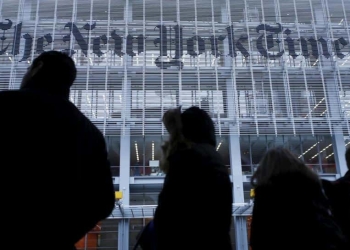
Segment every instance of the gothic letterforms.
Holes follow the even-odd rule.
[[[194,57],[198,57],[197,56],[204,53],[205,51],[205,43],[204,39],[199,36],[194,36],[191,38],[187,39],[187,52],[190,56]],[[198,42],[198,53],[194,51],[194,48],[195,42]]]
[[[132,35],[128,35],[126,41],[126,51],[127,55],[132,56],[130,57],[136,56],[136,54],[133,50],[133,37]]]
[[[308,51],[308,47],[306,39],[303,37],[302,37],[297,41],[300,41],[302,50],[302,54],[306,59],[309,58],[310,55]]]
[[[166,69],[172,66],[176,66],[182,70],[183,64],[182,60],[181,62],[182,53],[183,41],[179,39],[182,38],[182,29],[181,27],[177,25],[174,27],[175,31],[175,57],[173,58],[168,57],[167,36],[167,30],[166,26],[162,25],[159,25],[155,27],[159,29],[159,38],[154,39],[154,44],[157,48],[159,46],[160,55],[156,58],[155,62],[156,66],[162,69]]]
[[[343,49],[346,45],[350,44],[342,37],[338,39],[334,42],[334,45],[338,58],[342,59],[346,56],[341,52],[341,50],[340,46],[341,44]]]
[[[175,57],[173,59],[181,60],[180,59],[182,58],[183,54],[183,28],[181,26],[177,25],[175,27],[174,25],[175,35]]]
[[[0,29],[3,30],[3,34],[1,38],[0,37],[1,41],[1,46],[0,55],[3,55],[7,50],[9,46],[9,43],[4,49],[4,43],[7,38],[5,35],[6,31],[10,29],[11,28],[13,23],[12,22],[12,21],[8,19],[4,19],[8,22],[6,23],[0,22]]]
[[[219,57],[221,55],[219,51],[218,45],[219,41],[223,41],[225,38],[225,36],[221,36],[223,35],[219,36],[219,38],[214,37],[216,36],[211,36],[210,38],[212,55],[216,57]]]
[[[72,33],[81,49],[84,55],[87,56],[88,50],[88,45],[86,41],[83,37],[77,26],[74,23],[70,22],[63,27],[65,28],[69,28],[71,33]],[[86,26],[85,24],[84,28]]]
[[[294,59],[296,59],[298,56],[298,54],[296,54],[294,40],[289,36],[291,33],[292,32],[288,29],[286,29],[284,33],[288,36],[287,37],[285,40],[287,43],[288,48],[289,52],[289,55]]]
[[[273,34],[268,35],[262,34],[257,40],[257,48],[260,54],[267,58],[274,60],[280,57],[284,54],[284,50],[280,51],[276,54],[274,54],[268,53],[268,50],[274,47],[274,43]],[[258,33],[262,30],[266,32],[268,31],[271,32],[275,34],[282,32],[282,25],[278,23],[278,27],[277,28],[264,24],[259,25],[256,29],[257,33]],[[276,40],[276,42],[281,42],[278,40]],[[267,48],[264,47],[267,46]]]
[[[159,29],[159,38],[154,39],[154,45],[157,47],[159,47],[160,56],[167,56],[167,30],[165,26],[163,25],[158,25],[155,27]]]
[[[23,35],[24,40],[25,38],[25,44],[23,56],[21,60],[20,59],[20,63],[22,61],[27,61],[31,54],[31,50],[33,45],[33,37],[31,35],[27,34],[25,34],[26,35]]]
[[[21,39],[22,23],[20,23],[14,26],[14,37],[13,46],[11,54],[15,56],[19,54],[20,43]]]
[[[232,25],[225,28],[227,35],[201,37],[197,35],[187,38],[183,36],[183,27],[178,25],[167,27],[164,25],[158,25],[154,28],[159,30],[159,36],[153,40],[154,46],[159,49],[159,56],[154,60],[157,67],[164,69],[174,66],[180,69],[183,67],[183,58],[184,42],[186,43],[187,55],[193,57],[197,57],[206,52],[206,42],[210,43],[211,54],[217,58],[221,56],[226,56],[237,57],[238,50],[245,58],[250,57],[250,52],[242,44],[250,41],[246,34],[241,34],[239,38],[235,40],[234,26]],[[339,59],[344,59],[346,55],[341,51],[350,43],[342,37],[333,41],[326,40],[322,37],[318,38],[310,37],[309,38],[301,37],[297,40],[290,36],[292,31],[288,28],[283,31],[282,25],[277,22],[277,28],[266,24],[261,24],[256,27],[257,33],[264,32],[256,40],[256,48],[263,57],[273,60],[280,58],[284,54],[284,50],[277,49],[273,54],[271,49],[280,44],[282,41],[286,43],[289,54],[293,59],[302,56],[307,59],[311,56],[317,59],[322,55],[328,60],[334,53]],[[46,47],[54,42],[51,34],[46,34],[36,39],[36,43],[34,44],[34,37],[27,33],[22,36],[22,23],[13,26],[13,22],[6,18],[4,22],[0,22],[0,30],[4,31],[0,38],[1,42],[0,55],[9,54],[16,56],[21,52],[19,48],[23,48],[23,55],[19,61],[25,61],[29,59],[32,54],[33,46],[37,55],[44,52]],[[89,42],[92,49],[92,53],[100,57],[105,53],[100,48],[109,42],[106,34],[89,39],[88,37],[97,26],[96,22],[92,23],[86,23],[81,29],[87,31],[88,35],[84,38],[76,23],[69,22],[61,28],[69,28],[70,33],[62,37],[63,43],[72,42],[72,36],[84,55],[88,57],[89,46]],[[125,37],[118,35],[115,29],[110,34],[112,40],[114,40],[114,53],[120,57],[126,55],[133,57],[145,52],[145,43],[146,37],[143,35],[134,36],[129,34]],[[228,44],[228,54],[225,55],[220,52],[219,46],[222,42]],[[14,30],[12,43],[7,39],[6,34],[12,27]],[[71,56],[76,52],[72,49],[66,49],[61,51]],[[280,40],[273,36],[282,32],[287,37]],[[300,54],[297,53],[295,46],[295,40],[300,42]],[[168,42],[175,47],[173,58],[172,51],[168,52]],[[331,43],[334,47],[334,51],[329,51]],[[137,41],[137,53],[136,46],[134,52],[134,41]],[[171,30],[175,30],[173,39]],[[21,40],[25,42],[21,47]],[[69,47],[74,47],[71,43]],[[11,45],[12,49],[8,51]]]
[[[232,57],[236,57],[237,55],[235,48],[234,35],[234,30],[232,25],[226,28],[226,29],[228,36],[229,51],[229,55]]]
[[[93,53],[97,55],[99,57],[100,57],[104,54],[101,50],[101,40],[103,44],[106,45],[108,41],[107,42],[107,37],[106,35],[102,35],[102,36],[94,38],[93,41]]]
[[[36,53],[40,54],[44,52],[44,47],[45,47],[53,42],[53,38],[52,38],[51,34],[48,34],[44,35],[44,36],[37,39],[36,48]],[[45,46],[44,43],[46,40],[47,44]]]
[[[249,57],[250,55],[247,49],[243,46],[241,42],[248,41],[248,36],[246,35],[241,35],[241,36],[236,43],[236,45],[238,49],[242,54],[245,58]]]
[[[146,36],[145,38],[143,35],[139,35],[137,38],[138,44],[138,54],[142,54],[140,53],[144,52],[144,48]]]
[[[123,41],[122,37],[117,34],[115,30],[111,32],[111,38],[115,41],[114,45],[115,45],[114,49],[114,53],[120,57],[121,57],[125,54],[122,51],[122,47]]]

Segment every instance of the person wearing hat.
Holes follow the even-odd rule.
[[[228,170],[216,149],[216,140],[214,123],[208,114],[203,110],[197,107],[190,107],[182,113],[180,108],[167,111],[164,115],[163,122],[169,133],[169,140],[163,145],[163,158],[161,166],[166,175],[163,187],[158,200],[158,206],[155,212],[154,221],[156,250],[189,249],[214,249],[227,250],[232,249],[230,237],[233,198],[231,182],[229,176]]]
[[[7,228],[2,234],[3,239],[11,243],[14,249],[75,249],[74,245],[101,220],[106,218],[112,212],[115,203],[114,190],[104,137],[100,131],[69,101],[70,88],[75,80],[77,72],[74,62],[68,55],[55,51],[49,51],[41,54],[34,60],[23,79],[19,90],[4,91],[0,93],[0,106],[2,118],[0,125],[0,161],[2,182],[1,186],[2,222]]]

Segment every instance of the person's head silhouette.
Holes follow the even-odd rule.
[[[50,92],[51,93],[64,96],[64,97],[68,98],[70,90],[70,88],[75,80],[77,72],[74,61],[66,54],[56,51],[49,51],[41,54],[34,60],[28,71],[23,78],[20,89],[33,89]]]

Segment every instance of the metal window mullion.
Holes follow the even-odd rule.
[[[86,90],[88,90],[90,77],[90,66],[91,60],[90,56],[91,52],[91,34],[92,30],[90,28],[89,30],[88,47],[88,53],[87,57],[88,61],[87,69],[86,82]],[[93,12],[93,8],[94,0],[90,0],[90,27],[92,24]]]
[[[211,7],[212,23],[212,27],[214,38],[214,46],[217,46],[216,41],[215,23],[214,6],[213,0],[211,0]],[[218,55],[215,55],[215,65],[214,63],[215,70],[215,74],[216,88],[217,92],[219,92],[218,75],[218,71],[217,67],[218,61]],[[220,137],[221,135],[221,128],[220,113],[218,112],[217,116],[217,120],[219,132]],[[217,98],[217,104],[219,107],[219,98]],[[213,110],[214,112],[214,108],[213,106]]]
[[[231,83],[233,91],[235,108],[234,106],[233,108],[236,116],[231,118],[235,119],[235,123],[237,127],[237,132],[239,136],[240,134],[240,125],[239,110],[238,93],[237,88],[236,69],[236,61],[233,54],[233,56],[231,59]],[[230,26],[232,25],[232,21],[230,4],[230,0],[226,0],[226,4],[228,15],[227,14],[229,25]],[[232,33],[231,32],[232,47],[232,51],[234,51],[234,38]],[[230,131],[230,134],[232,134],[232,131]],[[230,106],[227,107],[230,108]]]
[[[107,117],[110,118],[111,116],[111,112],[109,103],[111,92],[112,91],[109,91],[107,85],[108,87],[109,68],[109,55],[108,57],[109,49],[109,42],[107,42],[106,50],[107,48],[106,56],[106,60],[105,79],[105,96],[104,100],[105,106],[105,110],[104,114],[106,115],[104,117],[103,132],[104,137],[106,133]],[[110,35],[110,18],[111,4],[111,0],[108,0],[108,10],[107,31],[107,41],[109,41]],[[107,101],[106,94],[108,94],[108,103]],[[107,113],[108,111],[108,115]]]
[[[164,88],[163,84],[164,78],[163,59],[165,58],[162,58],[161,63],[162,61],[161,70],[161,95],[160,99],[161,105],[161,115],[163,115],[164,111],[163,100],[164,92]],[[162,26],[163,24],[163,0],[160,0],[160,20]],[[160,56],[163,57],[163,37],[161,34],[160,39],[161,37],[161,42],[160,46],[161,50]],[[162,134],[164,134],[165,130],[164,124],[162,122]],[[171,58],[171,53],[170,56]]]
[[[197,60],[197,65],[196,69],[197,73],[197,79],[198,93],[197,97],[199,94],[199,108],[201,108],[201,81],[199,65],[199,55],[198,53]],[[197,8],[197,0],[194,0],[195,19],[195,27],[196,37],[198,37],[198,20],[197,13],[198,15]],[[196,42],[197,44],[197,51],[199,47],[198,42],[198,38]],[[205,51],[204,53],[206,53]]]
[[[131,107],[127,107],[128,105],[128,98],[129,100],[128,93],[128,74],[127,70],[128,70],[127,66],[128,62],[128,57],[126,49],[126,41],[128,34],[129,11],[129,0],[125,0],[124,16],[124,20],[125,24],[124,31],[124,46],[123,51],[124,49],[124,55],[123,66],[124,70],[122,96],[123,100],[122,101],[122,109],[123,114],[122,116],[123,122],[122,131],[123,129],[122,135],[126,135],[126,110]]]
[[[108,89],[109,70],[109,62],[108,58],[109,48],[109,42],[107,42],[106,50],[107,48],[106,57],[106,63],[105,80],[105,91],[109,90]],[[110,16],[111,6],[111,0],[108,0],[108,14],[107,31],[107,41],[109,41],[110,37],[110,22],[111,14]]]
[[[335,60],[333,60],[334,70],[334,79],[336,84],[338,81],[338,86],[340,86],[340,91],[343,92],[343,89],[341,76],[338,64],[339,63]],[[322,0],[326,2],[323,2],[326,6],[325,10],[327,11],[327,28],[329,29],[327,33],[329,35],[330,33],[332,41],[334,41],[334,36],[333,29],[331,21],[329,9],[328,0]],[[350,122],[347,116],[345,115],[344,114],[344,119],[345,119],[348,131],[349,135],[350,133],[350,126],[349,124]],[[327,43],[329,51],[333,51],[333,48],[330,40],[328,38],[328,43]],[[341,103],[337,103],[339,110],[342,110],[341,105]],[[350,40],[350,38],[349,31],[347,28],[347,33],[349,37],[349,42]],[[347,20],[345,20],[346,24],[347,26]],[[338,118],[341,119],[341,117]]]
[[[350,27],[349,27],[347,18],[346,11],[345,7],[344,0],[341,0],[342,4],[342,7],[344,15],[344,25],[345,25],[348,37],[348,41],[350,42]]]
[[[275,112],[275,106],[274,99],[273,88],[272,84],[271,71],[269,63],[269,57],[267,57],[267,65],[269,78],[270,92],[271,92],[272,108],[273,112],[272,115],[274,127],[276,137],[278,133],[277,130],[277,126]],[[263,0],[261,0],[262,16],[262,21],[265,25],[265,18],[264,7]],[[265,44],[266,48],[268,48],[267,43],[267,39],[266,35],[264,36]],[[294,126],[294,121],[293,124]]]
[[[292,97],[290,88],[289,73],[287,67],[286,62],[284,62],[283,71],[284,69],[284,75],[283,80],[287,89],[288,98],[289,104],[290,113],[291,117],[293,130],[293,134],[296,135],[296,131],[294,119],[294,114],[292,101]]]
[[[325,97],[326,109],[327,110],[326,114],[330,131],[330,134],[333,134],[331,121],[330,120],[330,115],[329,117],[330,112],[329,111],[328,98],[326,97],[327,93],[324,80],[324,75],[323,71],[322,60],[319,60],[318,66],[321,77],[322,84]],[[317,40],[317,31],[316,29],[314,15],[313,8],[311,0],[309,0],[310,7],[311,11],[312,21],[312,25],[315,37]],[[320,57],[322,56],[321,54]]]
[[[323,173],[322,161],[321,154],[320,144],[318,143],[317,146],[317,156],[319,167],[321,173]],[[317,138],[317,141],[320,141],[319,136],[315,137]]]
[[[72,27],[73,25],[73,23],[76,21],[77,3],[78,0],[73,0],[73,4],[72,17]],[[72,28],[71,26],[70,39],[70,51],[74,48],[74,44],[75,40],[73,35],[72,34],[73,26]],[[72,54],[71,56],[73,56]]]
[[[253,67],[251,58],[249,58],[249,65],[252,81],[253,100],[254,110],[254,119],[256,127],[256,135],[259,136],[259,129],[257,117],[257,111],[256,96],[255,83]],[[252,53],[250,38],[250,34],[248,20],[248,5],[247,0],[244,0],[245,8],[245,20],[248,38],[248,42],[249,52]]]
[[[334,41],[334,37],[333,30],[331,22],[331,16],[328,7],[328,0],[324,1],[325,0],[321,0],[324,11],[326,11],[327,31],[327,36],[328,40],[327,42],[327,46],[329,50],[333,55],[333,51],[332,41]],[[334,70],[335,70],[334,75],[335,79],[337,74],[339,77],[340,82],[339,83],[340,91],[343,91],[343,87],[341,82],[339,69],[337,60],[334,60],[333,56],[331,56],[331,60],[333,64]],[[330,33],[331,37],[332,40],[329,39],[329,35]],[[336,78],[335,81],[336,82],[337,82]]]
[[[94,101],[95,107],[94,106],[95,109],[95,117],[98,118],[98,100],[99,102],[98,94],[98,90],[95,90],[95,97],[94,95],[95,99]]]
[[[37,0],[36,13],[35,24],[34,29],[34,33],[32,45],[31,62],[32,62],[34,58],[35,48],[35,44],[37,32],[37,28],[39,20],[39,12],[40,0]]]
[[[2,12],[3,4],[3,0],[0,0],[0,20],[2,20]]]
[[[179,84],[179,104],[181,107],[182,103],[182,67],[180,67],[178,72]],[[179,27],[180,30],[181,21],[180,16],[180,0],[176,0],[177,18],[177,24]],[[179,35],[179,45],[180,47],[181,40],[180,42],[181,37]],[[163,101],[162,103],[162,108],[163,106]],[[180,60],[181,60],[181,58],[177,59]],[[179,49],[181,48],[177,48]]]
[[[145,133],[145,113],[146,95],[145,81],[146,63],[146,42],[144,39],[143,46],[143,59],[142,78],[143,99],[142,114],[142,134],[144,137]],[[146,32],[146,6],[146,0],[143,0],[143,36],[145,40]],[[164,134],[164,130],[162,130],[162,135]]]
[[[16,72],[17,60],[15,60],[16,56],[14,55],[13,54],[13,58],[11,62],[11,67],[9,83],[9,89],[13,89],[14,88],[14,84],[16,79]],[[19,22],[22,21],[23,17],[23,13],[24,9],[23,7],[25,3],[25,0],[19,0],[17,16],[17,23],[21,23]],[[16,38],[17,32],[16,31],[14,38],[15,40]]]
[[[52,33],[53,35],[52,34],[53,39],[51,45],[51,50],[53,50],[54,49],[55,37],[56,30],[57,16],[58,0],[55,0],[54,14],[53,27]]]
[[[305,67],[301,67],[303,74],[305,88],[307,95],[307,100],[309,113],[307,114],[308,116],[311,129],[312,135],[314,135],[314,128],[313,123],[311,106],[310,101],[309,91],[306,74]],[[296,0],[293,0],[294,9],[296,18],[295,23],[297,30],[298,35],[299,39],[301,37],[299,25],[298,14],[296,4]],[[305,65],[305,59],[306,58],[302,57],[302,61]],[[301,49],[301,40],[299,43]]]

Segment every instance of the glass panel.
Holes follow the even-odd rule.
[[[318,152],[322,168],[322,173],[327,173],[336,174],[337,172],[334,156],[333,147],[332,137],[330,136],[319,136],[320,142],[319,152]]]
[[[251,156],[252,158],[251,151],[250,136],[241,136],[240,139],[240,145],[241,157],[242,171],[244,175],[248,175],[253,173],[252,168],[252,161]]]
[[[226,167],[228,167],[229,175],[231,172],[230,158],[229,143],[229,137],[227,136],[223,136],[219,137],[218,135],[217,140],[217,145],[216,149],[221,156]]]
[[[147,166],[147,171],[150,171],[150,173],[145,173],[145,175],[158,176],[164,175],[160,172],[160,162],[162,155],[161,145],[163,144],[163,140],[162,136],[146,136],[145,139],[145,166]]]
[[[161,136],[148,136],[144,137],[141,136],[137,137],[131,137],[131,162],[130,160],[131,169],[130,176],[161,176],[165,175],[160,171],[160,162],[162,155],[161,146],[166,138]]]
[[[267,151],[268,149],[266,138],[266,136],[258,136],[260,137],[255,136],[251,136],[250,144],[251,146],[252,153],[252,157],[253,171],[255,171],[261,159]]]
[[[150,218],[146,219],[130,219],[129,228],[129,242],[130,250],[135,246],[136,242],[137,236],[140,232],[151,220]]]
[[[300,159],[304,160],[304,161],[307,165],[308,166],[318,173],[321,173],[321,168],[320,164],[319,159],[317,156],[319,151],[319,146],[320,142],[318,138],[313,136],[303,136],[301,137],[302,145],[302,152],[299,156]]]
[[[118,136],[107,136],[106,138],[107,150],[111,167],[113,177],[114,176],[119,176],[120,160],[120,137]]]
[[[130,174],[132,176],[137,176],[144,175],[145,170],[144,147],[144,137],[142,136],[139,136],[135,137],[131,137],[131,142],[130,147],[131,147],[130,151],[131,153],[130,157],[131,157],[130,161],[130,165],[131,169]]]
[[[284,147],[285,147],[289,150],[294,154],[299,157],[302,152],[301,149],[301,141],[300,136],[284,136]]]
[[[159,193],[150,193],[147,192],[143,193],[134,193],[130,194],[130,205],[157,205],[158,197]]]
[[[118,247],[118,226],[119,220],[117,219],[108,219],[103,221],[102,221],[100,225],[101,227],[101,232],[100,230],[98,241],[99,239],[98,245],[99,249],[117,249]]]

